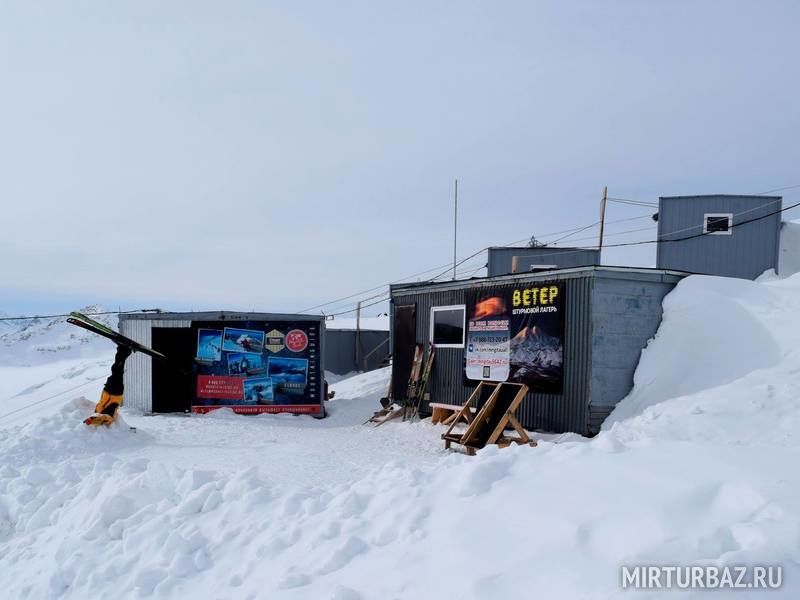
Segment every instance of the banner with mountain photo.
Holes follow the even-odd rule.
[[[503,381],[527,384],[533,393],[561,394],[563,383],[564,336],[564,316],[565,308],[564,285],[560,283],[526,283],[521,285],[486,288],[471,292],[467,304],[467,337],[465,351],[465,376],[470,380]]]
[[[195,387],[191,405],[193,412],[206,412],[223,406],[236,412],[249,414],[286,412],[293,413],[320,414],[323,410],[324,376],[320,352],[321,346],[322,325],[318,320],[281,320],[217,321],[194,321],[191,326],[196,330],[197,344],[194,363]]]

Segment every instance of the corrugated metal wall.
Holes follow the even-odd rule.
[[[692,239],[670,243],[658,243],[657,248],[657,268],[753,279],[768,269],[778,267],[778,260],[781,213],[754,222],[735,227],[730,235],[705,235]],[[781,208],[781,197],[710,195],[711,196],[660,197],[659,208],[658,235],[660,240],[674,239],[702,233],[705,213],[733,213],[733,225],[769,214]]]
[[[450,284],[429,285],[424,287],[398,286],[392,288],[392,317],[395,304],[417,304],[416,342],[428,345],[430,330],[430,311],[433,306],[466,304],[468,290],[502,285],[565,281],[565,302],[564,379],[562,395],[528,394],[518,413],[525,428],[557,432],[570,431],[590,435],[597,433],[604,418],[632,388],[632,378],[642,350],[658,328],[662,315],[662,300],[684,275],[653,270],[606,267],[590,267],[567,272],[552,272],[539,275],[521,275]],[[464,378],[464,348],[439,348],[429,387],[431,401],[463,404],[477,383]],[[426,402],[421,409],[427,414],[429,410]]]
[[[152,411],[152,358],[144,354],[138,352],[131,355],[126,362],[124,377],[124,402],[126,406],[147,412]],[[191,320],[169,320],[125,319],[124,317],[120,319],[120,333],[148,347],[152,347],[151,329],[156,327],[161,328],[187,328],[191,326]]]
[[[437,291],[421,290],[392,290],[393,304],[417,304],[417,343],[427,344],[429,340],[431,307],[466,303],[467,290],[499,285],[506,279],[510,282],[539,282],[564,281],[566,306],[564,352],[565,350],[563,395],[528,394],[519,409],[518,416],[526,428],[558,432],[567,431],[586,432],[589,424],[589,399],[591,322],[590,314],[592,278],[590,270],[578,273],[549,274],[540,276],[527,276],[523,278],[505,278],[467,284],[446,284]],[[429,388],[431,401],[463,404],[478,383],[464,378],[464,348],[438,348]],[[421,408],[424,413],[430,413],[426,402]]]
[[[643,349],[656,332],[663,314],[662,300],[674,287],[682,277],[675,275],[608,273],[599,270],[595,275],[592,302],[592,364],[590,418],[590,433],[597,433],[602,423],[618,402],[628,394],[633,385],[633,376]]]
[[[368,371],[378,368],[390,354],[390,347],[388,343],[389,331],[361,330],[359,338],[359,359],[357,365],[355,353],[356,332],[352,330],[344,330],[328,329],[326,334],[325,365],[325,370],[338,375],[348,374],[357,371]]]
[[[517,271],[521,274],[529,271],[531,265],[554,265],[562,269],[586,266],[591,266],[599,264],[599,258],[600,254],[598,250],[569,248],[545,247],[493,247],[488,250],[488,277],[512,274],[513,257],[517,256],[522,257],[521,262],[524,266]]]

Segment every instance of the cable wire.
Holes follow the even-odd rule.
[[[85,313],[88,316],[96,316],[100,315],[145,313],[152,312],[162,312],[161,309],[156,308],[154,309],[139,309],[123,311],[105,311]],[[38,315],[28,316],[6,317],[0,317],[0,321],[27,320],[31,320],[49,318],[69,317],[73,315],[68,313],[66,314]]]
[[[94,383],[104,378],[105,377],[98,377],[85,382],[76,386],[55,394],[46,398],[36,401],[4,414],[0,415],[0,421],[10,416],[23,411],[27,409],[64,395],[86,386]]]
[[[429,269],[363,290],[352,294],[297,311],[302,314],[317,309],[327,306],[334,305],[342,302],[380,289],[392,284],[401,283],[419,276],[447,267],[445,273],[451,270],[453,266],[452,263],[446,263]],[[594,224],[589,226],[582,226],[549,233],[541,234],[541,237],[553,236],[573,232],[581,231],[599,224],[599,221]],[[531,236],[503,244],[494,246],[489,246],[482,248],[479,252],[472,255],[469,258],[491,247],[506,247],[513,246],[520,243],[529,241]],[[636,217],[616,220],[606,222],[610,224],[652,217],[649,214]],[[442,275],[440,274],[430,279],[435,279]],[[457,266],[462,263],[456,263]]]

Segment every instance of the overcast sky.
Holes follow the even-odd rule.
[[[459,257],[534,235],[552,240],[547,234],[596,222],[603,185],[616,197],[655,202],[658,196],[688,193],[752,193],[800,183],[800,84],[798,77],[800,2],[633,1],[613,2],[163,2],[0,2],[0,310],[16,313],[69,309],[91,302],[130,308],[297,310],[451,262],[453,179],[459,178]],[[655,249],[650,246],[604,252],[605,264],[654,265]],[[656,225],[646,218],[609,225],[608,233],[649,227],[608,241],[653,239]],[[648,208],[609,205],[609,221],[648,215]],[[577,245],[594,244],[595,229],[574,237]],[[484,255],[464,264],[465,276],[481,265]],[[800,200],[800,189],[784,193],[785,202]]]

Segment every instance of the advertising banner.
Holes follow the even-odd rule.
[[[466,375],[470,380],[507,381],[510,373],[510,340],[509,319],[503,298],[496,296],[480,299],[475,294],[469,306],[466,353]]]
[[[555,394],[561,393],[563,384],[564,332],[564,285],[560,283],[531,283],[514,286],[500,286],[473,292],[468,300],[468,313],[465,376],[472,380],[505,381],[527,384],[532,392]]]
[[[320,323],[315,321],[259,321],[227,322],[194,322],[193,327],[197,332],[197,346],[195,354],[195,390],[192,406],[193,412],[207,412],[223,406],[240,413],[275,413],[280,412],[321,413],[321,397],[323,385],[319,350]]]

